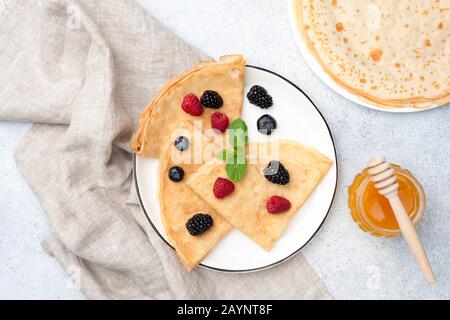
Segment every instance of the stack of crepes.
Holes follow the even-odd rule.
[[[282,234],[290,220],[300,208],[331,167],[332,161],[315,150],[291,141],[280,141],[271,155],[271,143],[261,142],[248,147],[247,157],[254,160],[249,162],[245,178],[236,185],[236,192],[225,199],[217,199],[213,193],[213,185],[217,178],[227,176],[224,162],[216,158],[218,151],[225,146],[226,134],[208,131],[211,127],[211,115],[214,110],[207,110],[200,116],[194,117],[184,112],[180,106],[185,96],[192,93],[200,97],[205,90],[213,90],[219,93],[223,99],[223,105],[219,111],[232,119],[240,118],[243,101],[245,59],[239,55],[223,56],[218,62],[204,62],[168,83],[153,100],[141,115],[140,126],[132,140],[132,146],[137,155],[146,157],[159,158],[159,192],[160,212],[167,236],[184,266],[190,270],[199,264],[208,253],[234,226],[266,250],[271,250],[277,240]],[[261,170],[274,158],[276,152],[277,158],[288,168],[291,178],[289,185],[283,186],[267,183]],[[191,236],[186,227],[187,220],[199,213],[209,214],[214,220],[213,226],[201,236]],[[273,193],[291,199],[292,206],[289,211],[281,215],[269,215],[266,208],[267,200]],[[168,171],[175,166],[182,167],[185,176],[181,182],[175,183],[168,178]],[[188,137],[189,148],[182,151],[176,148],[174,142],[179,136]],[[265,150],[260,155],[257,150]]]
[[[351,0],[294,0],[298,27],[306,45],[324,70],[337,84],[371,104],[383,107],[409,107],[424,108],[449,103],[450,97],[450,0],[418,0],[414,1],[404,0],[373,0],[369,1]]]

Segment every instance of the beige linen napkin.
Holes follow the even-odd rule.
[[[18,166],[43,207],[55,233],[43,242],[44,249],[58,260],[86,296],[93,299],[256,299],[325,299],[331,297],[319,278],[301,254],[279,267],[252,274],[225,274],[199,268],[191,273],[186,272],[170,249],[153,233],[136,203],[132,180],[132,166],[129,139],[137,124],[139,114],[161,86],[172,77],[205,57],[169,32],[150,17],[132,0],[11,0],[0,19],[0,119],[35,123],[17,147],[16,156]]]

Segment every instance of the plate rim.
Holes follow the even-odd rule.
[[[339,177],[339,168],[336,144],[334,137],[327,121],[312,99],[299,87],[293,82],[281,75],[273,71],[257,66],[247,64],[246,67],[251,68],[272,74],[280,78],[302,93],[308,100],[316,110],[321,117],[326,126],[333,145],[336,176],[333,195],[326,213],[320,224],[308,240],[296,250],[282,259],[265,266],[255,268],[238,270],[233,270],[218,268],[200,263],[199,266],[206,269],[218,272],[227,273],[251,273],[269,269],[282,264],[295,256],[312,241],[324,224],[328,217],[335,200],[337,192]],[[133,152],[133,171],[134,185],[141,210],[153,230],[164,243],[175,252],[175,248],[166,240],[156,227],[144,206],[142,198],[140,193],[138,181],[136,163],[137,159],[137,155]]]
[[[353,93],[345,89],[336,82],[325,72],[320,64],[308,49],[298,29],[297,22],[297,18],[295,15],[295,0],[287,0],[288,19],[292,35],[297,48],[300,52],[306,64],[314,74],[334,92],[338,94],[342,97],[358,105],[370,109],[390,113],[414,113],[426,111],[444,106],[447,104],[439,105],[435,105],[424,108],[419,108],[405,107],[401,108],[391,107],[387,107],[383,108],[365,101]]]

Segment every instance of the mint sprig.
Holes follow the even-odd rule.
[[[221,160],[226,161],[226,169],[227,175],[232,181],[239,182],[244,178],[247,171],[247,160],[245,154],[245,146],[249,143],[248,132],[248,128],[246,124],[243,120],[239,118],[232,122],[228,131],[229,136],[229,140],[232,146],[232,150],[222,150],[218,153],[217,158]]]

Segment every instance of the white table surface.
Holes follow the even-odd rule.
[[[289,27],[286,3],[282,0],[251,1],[247,0],[139,0],[148,10],[182,38],[213,57],[229,53],[243,53],[251,64],[268,68],[283,75],[301,87],[318,106],[329,123],[336,142],[340,167],[337,197],[329,217],[321,230],[303,252],[336,298],[391,299],[413,298],[432,299],[450,299],[450,222],[447,203],[450,203],[450,112],[448,106],[421,113],[409,114],[389,114],[366,109],[344,99],[330,90],[308,68],[296,47]],[[51,233],[51,229],[36,199],[16,168],[13,156],[14,147],[30,125],[0,122],[0,298],[37,298],[82,299],[83,295],[74,288],[55,260],[47,255],[40,246],[40,241]],[[438,280],[432,288],[426,283],[402,239],[384,240],[374,238],[360,231],[349,216],[346,191],[354,176],[371,156],[385,154],[389,159],[411,170],[419,179],[427,191],[427,212],[418,229],[427,249]]]

